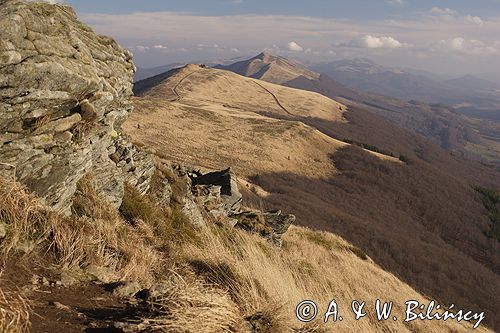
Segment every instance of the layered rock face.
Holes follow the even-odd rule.
[[[135,69],[130,52],[123,49],[111,38],[97,35],[87,26],[79,22],[73,10],[68,6],[39,3],[26,3],[16,0],[0,0],[0,112],[0,175],[14,177],[29,187],[55,209],[69,212],[77,181],[92,170],[98,188],[109,200],[118,206],[123,196],[123,182],[128,181],[143,193],[147,191],[154,168],[152,158],[144,153],[138,151],[121,132],[121,126],[132,109],[128,101],[132,93],[132,77]]]
[[[210,185],[218,187],[218,195],[222,197],[224,201],[224,209],[230,213],[237,212],[241,209],[241,204],[242,196],[238,188],[236,175],[230,168],[226,170],[197,175],[193,180],[193,185],[198,187]]]
[[[132,110],[129,99],[132,94],[132,78],[135,69],[131,53],[123,49],[113,39],[97,35],[88,27],[78,21],[73,10],[67,6],[42,3],[27,3],[16,0],[0,0],[0,25],[4,30],[0,35],[0,176],[12,177],[26,185],[50,206],[59,211],[70,213],[77,182],[88,173],[92,173],[96,189],[109,201],[119,207],[123,198],[125,181],[137,188],[141,194],[148,193],[155,169],[152,156],[138,150],[121,131],[121,126]],[[234,226],[258,233],[279,245],[281,236],[296,217],[278,212],[243,211],[236,176],[230,169],[205,174],[179,167],[178,173],[185,178],[186,190],[181,199],[182,211],[194,225],[201,226],[211,220],[223,220]],[[168,204],[172,190],[167,183],[158,203]]]
[[[282,214],[281,210],[265,212],[247,208],[241,206],[242,196],[238,188],[238,182],[236,174],[229,168],[225,170],[212,172],[203,174],[194,172],[189,173],[191,186],[191,195],[186,197],[187,200],[184,207],[188,216],[196,216],[197,212],[191,207],[200,207],[209,214],[212,218],[217,219],[221,218],[226,221],[232,226],[251,232],[259,234],[270,241],[273,245],[282,246],[282,236],[295,221],[296,217],[291,214]],[[189,204],[194,201],[196,206]],[[203,219],[199,219],[201,224],[203,224]]]

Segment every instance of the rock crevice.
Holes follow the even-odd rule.
[[[148,193],[155,171],[153,156],[136,148],[121,130],[121,126],[131,112],[132,80],[135,69],[130,52],[122,48],[111,38],[97,35],[87,26],[79,22],[73,10],[69,6],[14,0],[0,0],[0,26],[5,28],[0,35],[0,176],[12,177],[26,185],[52,208],[69,214],[78,181],[90,172],[96,189],[106,200],[119,207],[125,193],[124,184],[128,183],[142,194]],[[203,226],[207,220],[224,220],[230,225],[258,233],[279,245],[281,236],[295,219],[292,215],[283,215],[279,212],[263,212],[245,209],[241,205],[242,196],[238,189],[237,178],[231,169],[207,173],[201,173],[181,167],[187,188],[181,198],[182,211],[194,225]],[[167,185],[161,195],[161,201],[169,201],[172,191]]]
[[[11,176],[14,171],[17,180],[27,185],[49,205],[55,209],[68,212],[78,180],[91,170],[96,176],[96,186],[110,201],[119,207],[123,194],[123,182],[128,181],[143,193],[147,191],[154,168],[152,158],[146,154],[138,151],[121,132],[121,126],[132,109],[128,99],[132,94],[132,78],[135,69],[130,52],[122,48],[111,38],[97,35],[88,27],[78,21],[75,13],[69,6],[40,3],[27,3],[16,0],[2,0],[0,4],[0,25],[3,30],[0,36],[0,151],[1,175]]]

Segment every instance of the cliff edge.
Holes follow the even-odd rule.
[[[121,126],[132,109],[128,99],[132,94],[132,78],[135,69],[130,52],[122,48],[111,38],[97,35],[88,27],[78,21],[75,13],[69,6],[41,3],[26,3],[15,0],[0,1],[0,25],[3,29],[0,40],[0,175],[12,177],[26,185],[55,209],[68,212],[77,182],[88,172],[93,171],[97,189],[118,207],[121,202],[124,190],[123,185],[125,180],[136,186],[144,193],[148,188],[153,169],[152,159],[145,154],[138,152],[121,131]]]

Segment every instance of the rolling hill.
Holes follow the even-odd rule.
[[[250,76],[286,86],[316,92],[350,105],[356,106],[381,116],[398,126],[432,139],[443,148],[455,151],[462,155],[488,163],[500,165],[500,123],[493,123],[487,120],[467,117],[457,113],[454,108],[441,104],[429,104],[413,100],[408,102],[391,97],[349,88],[340,83],[338,79],[342,79],[342,74],[334,73],[334,79],[327,74],[313,72],[294,62],[278,56],[273,56],[266,52],[252,59],[235,63],[231,65],[221,65],[217,68],[228,70],[243,75]],[[366,59],[353,61],[339,61],[338,67],[342,69],[354,78],[361,80],[358,76],[382,75],[417,78],[421,81],[417,85],[425,85],[435,92],[440,90],[427,84],[430,79],[421,75],[412,74],[402,70],[389,70]],[[374,81],[366,80],[367,87],[378,86]],[[396,85],[397,88],[406,91],[414,91],[408,87]],[[253,68],[260,68],[255,74]],[[269,67],[274,70],[268,72]],[[461,106],[466,108],[469,104]]]
[[[238,173],[248,177],[257,172],[289,171],[309,177],[321,178],[336,174],[329,156],[347,144],[328,136],[300,121],[288,120],[284,118],[306,117],[335,122],[344,122],[343,116],[346,106],[318,94],[284,87],[244,77],[225,71],[208,69],[195,65],[189,65],[181,69],[172,71],[136,84],[136,91],[143,97],[133,100],[138,110],[149,110],[134,113],[125,127],[146,147],[166,146],[171,147],[167,155],[176,157],[195,164],[214,169],[233,164]],[[160,134],[167,128],[173,134],[165,137]],[[146,117],[145,112],[150,113],[153,109],[156,116]],[[158,112],[164,112],[169,117],[160,117]],[[159,84],[150,87],[150,83],[156,83],[165,77]],[[218,154],[209,154],[215,147]],[[139,129],[137,125],[141,128],[148,128],[147,132]],[[226,140],[220,140],[221,134]]]
[[[265,207],[280,206],[297,215],[299,224],[336,233],[360,248],[385,269],[395,274],[421,292],[437,299],[487,311],[490,325],[498,325],[495,314],[499,306],[500,243],[485,236],[491,224],[479,195],[472,187],[479,185],[498,189],[500,182],[498,171],[451,154],[429,140],[398,127],[357,105],[348,106],[315,93],[284,87],[221,70],[191,65],[138,83],[135,89],[139,96],[134,99],[136,110],[123,126],[137,144],[147,147],[160,155],[184,162],[188,160],[198,167],[211,169],[231,165],[245,178],[249,189],[258,188],[262,196],[253,198],[254,204]],[[485,290],[478,285],[489,285]]]
[[[134,75],[134,82],[140,81],[157,75],[163,73],[164,73],[172,69],[184,66],[186,64],[180,63],[171,63],[173,64],[162,65],[164,66],[159,66],[151,68],[142,68],[138,67]]]

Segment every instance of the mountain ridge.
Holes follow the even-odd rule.
[[[67,5],[15,0],[0,0],[0,26],[8,26],[0,38],[0,331],[12,333],[41,332],[132,332],[155,331],[194,333],[232,332],[237,333],[323,333],[331,330],[347,332],[470,332],[474,321],[404,321],[406,302],[413,299],[425,306],[431,302],[430,294],[445,308],[451,303],[487,317],[477,332],[491,333],[497,322],[500,263],[498,243],[484,235],[491,225],[482,197],[469,185],[490,186],[481,193],[492,196],[500,175],[487,168],[448,153],[428,140],[393,125],[366,110],[314,92],[279,85],[192,63],[137,84],[143,85],[139,96],[132,96],[133,55],[109,37],[96,34]],[[350,316],[331,324],[319,320],[306,324],[297,320],[297,305],[306,299],[316,301],[321,311],[334,299],[347,309],[354,299],[375,305],[380,298],[391,302],[399,320],[378,321],[370,310],[365,321]],[[295,73],[295,66],[276,62],[271,74],[287,78]]]
[[[262,79],[287,86],[317,92],[327,97],[340,100],[347,104],[356,105],[362,108],[370,110],[397,125],[432,139],[444,148],[456,151],[469,157],[489,163],[500,164],[500,159],[493,153],[487,152],[500,152],[500,141],[491,140],[491,133],[500,133],[500,127],[481,120],[471,119],[459,114],[451,107],[439,104],[431,105],[417,101],[404,101],[382,95],[353,90],[340,83],[325,73],[313,73],[306,77],[302,75],[303,66],[297,63],[288,62],[286,73],[293,73],[294,78],[290,80],[291,76],[278,75],[274,77],[272,72],[265,72],[265,64],[261,59],[260,64],[262,69],[260,75]],[[247,72],[244,66],[251,64],[253,58],[233,65],[218,66],[219,68],[243,74]],[[360,59],[356,61],[371,66],[382,67],[367,59]],[[408,74],[400,74],[392,72],[390,76],[407,76]],[[284,59],[278,56],[271,57],[266,59]],[[352,64],[348,59],[340,63]],[[275,66],[279,66],[278,62],[274,60],[272,62]],[[386,71],[377,69],[376,72],[386,73]],[[280,71],[276,68],[275,73]],[[281,62],[285,64],[286,59]],[[296,68],[291,68],[292,64]]]
[[[448,79],[418,71],[401,69],[382,66],[372,61],[365,61],[358,59],[347,59],[332,62],[312,65],[310,69],[333,76],[340,82],[353,89],[390,96],[404,100],[418,100],[429,104],[438,103],[454,106],[464,103],[473,103],[478,110],[483,109],[493,112],[499,110],[500,100],[500,94],[494,88],[498,84],[474,76],[476,85],[470,85],[472,75],[467,75],[456,78]],[[462,112],[461,107],[456,107],[458,112]]]
[[[296,215],[300,224],[338,233],[364,251],[377,262],[423,292],[439,299],[459,299],[458,303],[471,301],[493,311],[491,295],[466,292],[475,288],[471,279],[478,273],[492,283],[496,283],[500,262],[495,252],[498,245],[488,241],[482,231],[490,225],[479,199],[470,184],[481,184],[495,188],[499,182],[499,175],[493,170],[462,158],[435,146],[431,141],[390,124],[382,118],[356,105],[348,105],[341,118],[332,119],[311,112],[316,104],[291,102],[297,97],[313,96],[295,89],[287,93],[277,93],[278,101],[295,109],[285,113],[261,88],[248,78],[224,70],[201,68],[178,84],[180,78],[170,77],[134,100],[137,112],[125,123],[125,128],[139,145],[151,147],[177,159],[184,158],[172,147],[183,147],[197,166],[212,168],[228,162],[244,176],[250,187],[256,185],[266,193],[265,197],[257,199],[260,205],[280,205]],[[299,156],[314,151],[309,148],[294,150],[289,147],[313,147],[316,137],[293,132],[282,132],[281,125],[291,122],[304,124],[336,140],[351,144],[340,146],[332,152],[324,151],[304,164]],[[441,267],[435,274],[437,280],[454,287],[449,289],[418,277],[420,272],[430,267]],[[232,145],[217,141],[211,133],[224,133]],[[392,159],[387,160],[368,154],[366,150],[379,151]],[[331,170],[327,163],[333,163],[334,173],[318,173],[319,170]],[[245,122],[259,120],[259,127],[249,127]],[[273,155],[275,147],[291,153]],[[275,86],[260,80],[261,85],[269,85],[269,90],[280,90]],[[160,138],[160,134],[170,130],[173,135]],[[450,290],[459,290],[469,296],[459,296]],[[460,275],[460,284],[448,277]],[[307,144],[297,145],[297,138],[303,139]],[[246,155],[262,157],[248,161]],[[441,260],[431,254],[438,250]],[[172,93],[175,86],[181,98]],[[248,143],[259,150],[248,150]],[[397,161],[401,155],[406,162]],[[196,125],[189,119],[197,119]],[[147,126],[148,132],[141,131]],[[330,154],[330,162],[325,159]]]

